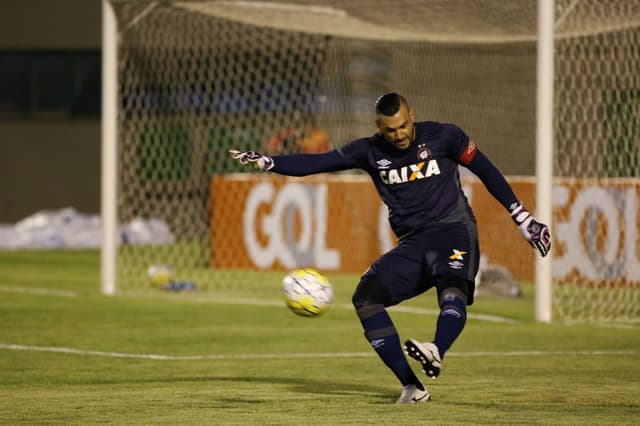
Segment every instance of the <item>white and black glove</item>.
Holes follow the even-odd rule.
[[[538,250],[543,257],[547,255],[551,248],[551,238],[548,226],[538,221],[526,210],[522,204],[516,203],[510,210],[511,217],[518,226],[522,234],[532,247]]]
[[[245,151],[245,152],[233,149],[229,150],[229,152],[234,160],[238,160],[240,164],[245,165],[251,165],[258,169],[265,171],[270,170],[274,165],[273,159],[271,157],[263,155],[257,152],[253,151]]]

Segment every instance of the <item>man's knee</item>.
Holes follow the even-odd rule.
[[[379,305],[385,307],[390,304],[390,297],[386,289],[375,275],[364,275],[361,279],[352,297],[352,302],[356,310],[358,311],[368,306]]]
[[[437,288],[439,306],[440,304],[441,308],[446,301],[455,298],[465,302],[463,303],[470,306],[473,301],[473,288],[471,288],[469,281],[463,278],[452,275],[441,275],[437,277],[436,289]]]

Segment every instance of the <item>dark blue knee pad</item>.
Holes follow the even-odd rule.
[[[474,285],[467,280],[453,275],[437,275],[436,287],[438,295],[438,302],[441,307],[446,300],[454,297],[460,299],[467,305],[471,305],[473,302]]]
[[[353,295],[352,302],[357,311],[367,306],[376,305],[381,305],[384,307],[389,306],[391,300],[388,292],[375,275],[364,275],[361,279]]]

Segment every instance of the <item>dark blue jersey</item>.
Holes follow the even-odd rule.
[[[389,207],[389,220],[394,231],[398,237],[425,227],[431,223],[444,220],[456,209],[456,216],[464,215],[469,220],[474,220],[460,184],[458,166],[470,143],[469,137],[459,128],[453,125],[433,122],[416,122],[415,127],[415,139],[407,149],[397,149],[379,133],[371,137],[356,140],[338,149],[349,163],[367,172],[371,177],[382,200]]]
[[[502,175],[476,147],[466,134],[456,125],[425,121],[415,123],[416,132],[415,139],[406,150],[397,149],[379,133],[372,136],[355,140],[334,151],[322,154],[298,154],[273,157],[274,163],[273,172],[287,175],[300,176],[323,172],[359,168],[369,174],[382,200],[389,207],[389,221],[394,232],[399,238],[436,222],[459,222],[474,221],[473,215],[461,187],[458,170],[458,164],[465,165],[480,178],[489,190],[507,209],[517,199]]]

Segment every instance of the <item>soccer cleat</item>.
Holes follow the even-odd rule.
[[[429,377],[435,379],[440,374],[442,362],[437,346],[431,342],[421,343],[412,339],[410,339],[405,342],[404,348],[407,355],[421,363],[424,373]]]
[[[400,397],[399,398],[396,403],[399,404],[409,404],[413,403],[426,402],[430,400],[431,398],[430,394],[426,388],[423,390],[418,389],[416,385],[408,385],[404,386]]]

